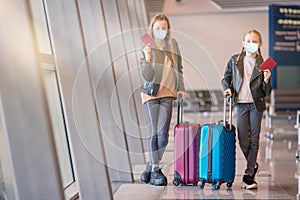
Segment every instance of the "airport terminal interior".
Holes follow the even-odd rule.
[[[300,24],[300,0],[251,0],[247,1],[233,0],[43,0],[0,0],[0,165],[0,200],[106,200],[201,199],[300,199]],[[148,150],[148,126],[141,98],[141,88],[143,84],[140,59],[143,44],[141,37],[148,31],[151,18],[158,13],[166,14],[170,22],[170,34],[178,43],[182,59],[184,83],[187,96],[183,101],[183,121],[203,125],[217,122],[223,119],[224,109],[224,99],[221,81],[229,58],[233,55],[241,52],[243,35],[251,29],[258,30],[262,36],[261,54],[265,58],[271,57],[278,63],[271,71],[272,92],[267,102],[267,108],[263,113],[260,136],[258,159],[261,168],[256,177],[257,189],[249,190],[241,187],[246,163],[236,135],[235,170],[234,181],[231,188],[227,188],[227,184],[223,183],[218,191],[213,189],[211,183],[206,183],[202,189],[197,185],[174,185],[174,130],[178,117],[177,101],[173,101],[173,109],[169,133],[169,141],[160,166],[168,181],[166,186],[156,186],[141,182],[141,176],[149,159]],[[236,106],[233,107],[233,126],[236,126]]]

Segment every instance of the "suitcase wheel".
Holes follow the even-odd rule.
[[[180,186],[182,183],[180,179],[178,178],[174,178],[173,183],[175,186]]]
[[[204,189],[205,181],[200,180],[199,184],[197,185],[199,185],[199,189],[203,190]]]
[[[230,188],[232,187],[232,182],[227,182],[226,185],[229,189]]]
[[[212,190],[219,190],[221,185],[221,182],[216,182],[216,183],[212,185]]]
[[[182,185],[182,180],[180,174],[176,171],[174,171],[174,176],[173,183],[175,186],[179,186]]]

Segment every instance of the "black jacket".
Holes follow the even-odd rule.
[[[262,56],[257,55],[255,64],[250,81],[250,88],[254,103],[255,106],[258,111],[262,111],[266,109],[266,98],[269,98],[272,88],[270,83],[266,84],[264,81],[264,77],[263,72],[259,67],[263,60]],[[237,58],[238,54],[231,57],[229,61],[225,70],[224,77],[222,80],[222,85],[224,90],[230,88],[233,95],[233,99],[235,103],[242,84],[244,71],[244,67],[243,63],[244,57],[246,53],[244,52],[236,63]]]
[[[158,91],[159,89],[162,76],[163,69],[165,57],[166,54],[170,60],[171,60],[175,75],[176,87],[176,91],[185,91],[184,87],[183,76],[183,72],[182,61],[180,52],[177,41],[173,38],[171,41],[172,48],[169,44],[161,50],[160,49],[152,48],[151,55],[151,62],[146,62],[144,52],[141,52],[140,61],[140,65],[142,70],[143,84],[141,90],[142,92],[151,96],[157,96]]]

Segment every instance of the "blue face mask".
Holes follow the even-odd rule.
[[[167,30],[163,30],[155,29],[153,32],[153,34],[155,38],[155,39],[160,40],[166,39],[165,38],[167,34]]]
[[[257,43],[247,42],[245,45],[245,49],[248,53],[252,54],[258,51],[258,44]]]

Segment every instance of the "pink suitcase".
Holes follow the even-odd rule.
[[[198,171],[198,162],[199,144],[200,128],[200,124],[195,123],[191,124],[187,122],[182,123],[182,115],[183,111],[182,104],[182,99],[179,95],[178,100],[178,115],[177,124],[174,130],[174,176],[173,183],[175,186],[184,185],[197,185],[199,180]]]

